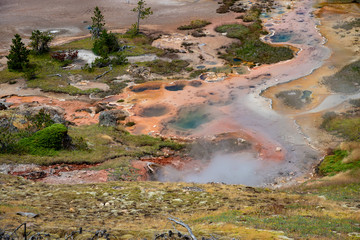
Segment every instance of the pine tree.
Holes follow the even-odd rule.
[[[144,19],[148,17],[148,16],[153,14],[153,13],[150,7],[146,8],[146,4],[144,0],[139,0],[137,4],[139,5],[136,8],[132,9],[133,12],[137,12],[138,16],[137,17],[136,34],[140,33],[139,32],[140,19]]]
[[[94,15],[92,18],[91,16],[92,22],[90,33],[91,33],[93,38],[99,38],[104,29],[105,24],[104,17],[101,12],[98,6],[96,6],[94,10]]]
[[[9,71],[10,70],[18,71],[22,71],[29,66],[29,61],[28,56],[30,52],[25,46],[21,39],[20,35],[16,34],[14,39],[12,39],[12,43],[10,52],[8,56],[5,57],[9,60],[7,62]]]
[[[49,45],[52,40],[53,40],[53,36],[48,32],[42,32],[38,30],[34,30],[32,33],[32,35],[30,38],[31,42],[30,45],[33,49],[33,51],[39,54],[41,54],[49,51],[50,49]]]

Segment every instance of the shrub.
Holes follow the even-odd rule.
[[[128,63],[128,61],[125,55],[121,53],[117,53],[113,59],[111,59],[111,63],[115,66],[120,65],[124,65]]]
[[[32,80],[36,78],[36,70],[34,66],[27,66],[28,67],[24,67],[23,71],[24,77],[26,80]]]
[[[262,11],[260,7],[256,6],[253,6],[249,9],[251,10],[246,11],[245,15],[243,17],[243,21],[246,22],[251,22],[255,21],[260,18],[259,17]]]
[[[86,63],[82,68],[82,70],[86,71],[90,73],[94,72],[95,71],[94,66],[93,66],[90,64]]]
[[[131,28],[125,33],[126,37],[132,38],[136,37],[139,33],[138,30],[137,23],[133,24],[132,24]]]
[[[116,37],[113,33],[109,33],[105,30],[103,30],[99,38],[95,40],[95,41],[93,45],[93,52],[98,55],[104,57],[111,53],[118,51],[120,48],[119,44]]]
[[[38,114],[27,116],[26,118],[29,124],[26,131],[35,132],[45,128],[49,127],[55,123],[51,118],[50,114],[46,113],[44,109],[41,109]]]
[[[43,129],[37,132],[30,137],[21,139],[19,142],[19,146],[23,148],[23,149],[31,154],[38,155],[55,155],[56,151],[64,148],[69,142],[69,138],[67,134],[67,129],[65,125],[59,124],[54,124],[49,127]]]
[[[111,59],[107,56],[103,56],[105,57],[96,58],[94,62],[93,61],[92,66],[93,66],[101,68],[108,66],[111,64]]]

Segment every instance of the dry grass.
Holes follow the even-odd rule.
[[[162,233],[172,229],[172,225],[167,221],[167,217],[172,216],[178,217],[191,227],[196,236],[202,236],[210,238],[210,233],[218,239],[240,238],[247,239],[277,239],[281,235],[303,239],[311,239],[334,238],[339,235],[322,230],[334,224],[342,239],[348,239],[347,232],[360,230],[355,224],[359,222],[350,209],[341,207],[341,202],[327,200],[306,194],[295,194],[261,188],[254,188],[237,185],[143,182],[111,182],[100,184],[76,185],[47,185],[39,183],[33,184],[21,179],[0,175],[0,182],[2,186],[0,193],[0,202],[8,204],[0,206],[0,225],[10,229],[25,221],[33,225],[30,230],[38,229],[58,234],[61,238],[67,232],[80,226],[87,230],[110,229],[112,234],[121,239],[128,237],[134,239],[153,238],[155,233]],[[38,218],[29,219],[16,215],[16,211],[23,209],[41,214]],[[186,231],[177,226],[184,233]],[[51,209],[51,215],[48,210]]]

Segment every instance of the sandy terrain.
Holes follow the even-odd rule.
[[[114,29],[129,28],[136,20],[136,14],[130,11],[136,6],[137,0],[104,0],[100,1],[94,0],[81,1],[65,0],[58,1],[36,0],[29,1],[27,0],[2,0],[0,3],[0,53],[6,53],[8,49],[14,34],[18,33],[24,38],[29,38],[33,29],[60,31],[55,34],[59,37],[67,37],[82,36],[88,33],[87,27],[91,22],[91,18],[95,6],[99,6],[105,17],[108,29]],[[206,0],[168,0],[164,1],[152,0],[147,0],[147,5],[151,7],[154,13],[149,19],[143,21],[142,23],[148,27],[163,30],[167,28],[175,29],[182,22],[187,22],[191,19],[206,18],[213,15],[218,5],[216,1]]]

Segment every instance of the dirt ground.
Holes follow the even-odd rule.
[[[63,0],[59,1],[37,0],[0,0],[0,55],[7,52],[14,34],[18,33],[25,39],[29,38],[33,29],[56,31],[57,41],[61,41],[61,37],[67,37],[82,36],[89,33],[87,28],[91,23],[91,18],[95,6],[99,6],[105,18],[107,28],[111,30],[114,29],[127,29],[132,24],[136,22],[136,14],[131,11],[136,5],[137,0],[104,0],[100,1],[94,0],[81,1]],[[215,11],[218,6],[217,1],[209,0],[167,0],[163,1],[151,0],[146,0],[147,6],[151,7],[154,13],[151,17],[141,22],[141,26],[152,29],[156,28],[161,30],[170,29],[174,29],[182,23],[188,22],[192,19],[206,18],[213,16]]]

